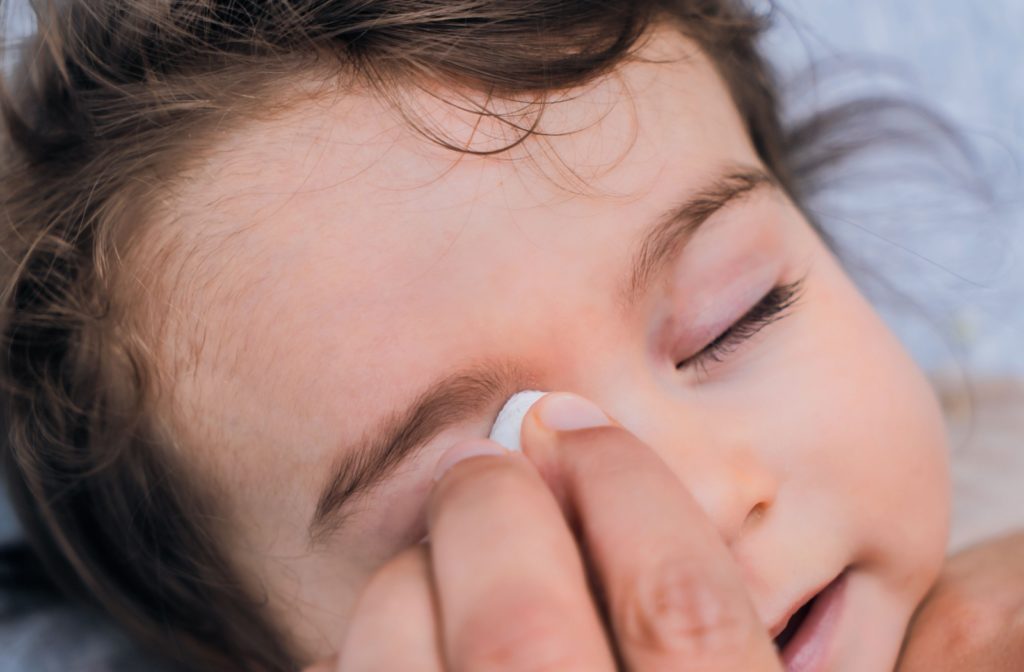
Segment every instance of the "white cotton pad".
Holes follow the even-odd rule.
[[[532,390],[517,392],[511,396],[499,413],[488,437],[511,451],[521,451],[520,440],[521,427],[525,415],[532,405],[548,393]]]

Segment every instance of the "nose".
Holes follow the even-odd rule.
[[[756,527],[772,512],[780,486],[779,474],[772,468],[768,443],[760,445],[748,436],[754,432],[744,425],[744,419],[702,413],[698,409],[662,408],[652,412],[656,404],[641,412],[632,405],[619,421],[656,451],[713,522],[726,543],[731,546]]]
[[[722,454],[694,453],[669,461],[670,466],[677,465],[674,471],[715,525],[725,542],[731,547],[758,526],[772,512],[778,489],[778,480],[751,449],[733,449]],[[665,451],[684,450],[670,446],[662,449],[663,456]]]

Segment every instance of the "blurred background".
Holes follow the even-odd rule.
[[[796,119],[817,108],[863,96],[894,96],[925,104],[950,122],[956,133],[946,136],[939,127],[896,112],[888,117],[899,132],[883,139],[860,159],[844,167],[813,201],[813,212],[838,243],[844,262],[921,364],[941,385],[955,443],[954,464],[958,502],[954,523],[954,547],[1008,527],[1024,525],[1024,449],[1024,395],[1017,381],[1024,380],[1024,67],[1024,0],[857,0],[780,0],[765,45],[791,95],[790,117]],[[64,607],[18,605],[0,595],[0,672],[73,669],[142,669],[130,646],[114,631]],[[13,32],[26,30],[25,0],[6,3]],[[18,536],[14,522],[0,497],[0,544]],[[72,650],[50,644],[58,638],[75,643]]]
[[[813,200],[812,212],[835,241],[844,264],[934,382],[944,406],[950,436],[954,499],[951,544],[953,550],[1008,530],[1024,528],[1024,45],[1019,36],[1024,28],[1024,1],[990,0],[981,4],[949,0],[780,0],[774,8],[774,27],[763,43],[786,86],[790,119],[852,99],[895,97],[934,111],[939,119],[893,111],[881,120],[888,130],[854,129],[848,136],[864,142],[867,150],[850,164],[839,167],[835,177]]]
[[[845,249],[866,290],[926,369],[941,376],[959,376],[963,366],[974,376],[1024,376],[1024,369],[1024,169],[1024,5],[1020,0],[988,0],[982,3],[953,0],[782,0],[766,47],[798,100],[790,113],[798,117],[807,108],[857,96],[893,95],[921,102],[944,115],[962,137],[974,175],[953,149],[924,137],[925,147],[897,143],[891,150],[872,148],[869,156],[816,203],[825,225]],[[892,286],[884,286],[857,268],[879,269]],[[805,96],[808,80],[816,77],[817,91]],[[808,78],[808,60],[817,64]]]

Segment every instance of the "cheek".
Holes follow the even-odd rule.
[[[806,333],[814,335],[800,351],[812,364],[805,364],[806,375],[816,380],[800,382],[802,390],[824,390],[824,394],[805,400],[810,426],[804,431],[818,436],[808,443],[808,464],[813,464],[820,483],[827,483],[831,507],[842,509],[862,562],[885,565],[894,584],[908,581],[907,590],[923,590],[943,558],[948,531],[950,497],[946,432],[938,402],[927,380],[894,336],[830,257],[816,268],[819,280],[813,301],[814,310],[808,311]]]

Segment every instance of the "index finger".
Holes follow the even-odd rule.
[[[460,444],[450,449],[449,456],[466,457],[442,475],[432,491],[428,507],[432,568],[441,616],[442,646],[449,669],[498,671],[545,670],[589,672],[612,671],[614,661],[587,585],[584,569],[575,541],[549,489],[523,455],[510,455],[499,446],[486,441]]]
[[[619,651],[629,668],[636,671],[675,670],[776,672],[782,668],[768,634],[756,614],[738,570],[718,532],[683,485],[652,450],[627,431],[611,423],[596,407],[575,395],[550,394],[535,405],[523,422],[522,447],[550,484],[578,530],[597,583],[601,587]]]

